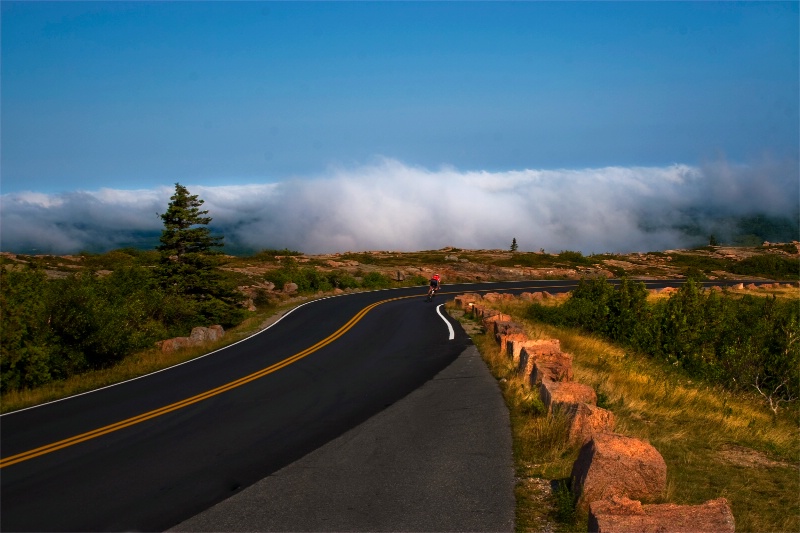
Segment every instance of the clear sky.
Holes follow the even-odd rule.
[[[57,199],[83,190],[160,190],[175,184],[214,188],[307,182],[389,163],[426,174],[440,184],[447,172],[503,174],[508,172],[714,165],[779,166],[789,173],[778,176],[778,189],[797,178],[800,141],[800,79],[798,2],[219,2],[16,2],[2,1],[1,127],[2,169],[0,188],[7,211],[29,191]]]

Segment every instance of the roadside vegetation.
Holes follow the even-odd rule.
[[[668,466],[668,487],[663,501],[681,504],[698,504],[721,496],[730,500],[738,531],[800,531],[800,407],[793,397],[777,406],[754,387],[715,379],[714,374],[696,373],[687,365],[650,354],[619,341],[614,342],[603,332],[589,332],[583,326],[547,323],[541,320],[543,306],[517,300],[497,304],[501,310],[523,324],[530,338],[559,338],[563,350],[574,355],[575,380],[593,386],[598,395],[598,404],[616,414],[616,432],[650,441],[663,456]],[[567,446],[565,420],[546,414],[536,391],[521,380],[511,362],[501,353],[493,337],[483,333],[474,321],[462,319],[498,382],[508,405],[511,417],[517,478],[517,531],[586,531],[586,517],[574,513],[568,479],[579,449]],[[777,300],[797,310],[799,301],[797,289],[779,290],[735,309],[753,320],[758,310],[773,309]],[[686,312],[677,308],[677,302],[694,298],[691,287],[682,295],[646,297],[646,306],[670,306],[676,318]],[[553,316],[564,316],[573,299],[586,309],[580,294],[560,304],[553,300],[546,304]],[[783,358],[780,348],[769,346],[776,358]],[[788,368],[797,383],[798,365]],[[729,299],[741,301],[745,298],[730,294]],[[684,324],[694,323],[685,316]],[[756,320],[763,325],[767,317]]]
[[[555,307],[533,303],[525,313],[530,319],[558,326],[575,327],[681,369],[689,375],[734,390],[753,390],[756,386],[774,407],[800,398],[800,307],[796,298],[779,298],[774,294],[768,297],[703,289],[690,278],[672,297],[648,300],[648,292],[643,283],[624,279],[616,288],[603,278],[582,281],[564,304]]]

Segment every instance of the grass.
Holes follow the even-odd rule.
[[[618,433],[649,441],[663,456],[668,468],[666,501],[679,504],[697,504],[719,497],[728,498],[734,515],[737,531],[768,532],[800,531],[800,430],[796,405],[774,416],[758,395],[746,393],[734,393],[686,377],[680,371],[577,331],[520,320],[525,304],[519,301],[502,304],[503,310],[524,325],[531,338],[559,338],[563,350],[573,354],[575,379],[594,387],[603,406],[615,413]],[[491,337],[476,333],[474,340],[500,384],[511,414],[517,477],[517,530],[538,532],[548,520],[555,531],[586,530],[585,518],[570,513],[560,484],[569,474],[578,450],[565,448],[560,421],[538,411],[526,385],[521,383]]]

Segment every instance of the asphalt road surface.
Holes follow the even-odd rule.
[[[570,290],[576,283],[553,281],[446,286],[432,303],[423,302],[424,288],[402,289],[347,295],[310,302],[289,313],[270,328],[213,354],[154,374],[105,389],[0,417],[0,530],[5,531],[163,531],[182,523],[269,477],[280,483],[292,477],[308,490],[308,482],[287,467],[321,447],[335,440],[357,450],[349,455],[308,455],[313,464],[348,461],[364,455],[363,439],[372,433],[378,443],[389,427],[404,427],[405,440],[384,441],[382,449],[390,454],[352,464],[367,476],[382,475],[421,494],[446,484],[447,476],[433,467],[455,457],[462,462],[449,471],[464,473],[465,464],[476,468],[460,480],[490,480],[508,449],[476,462],[456,451],[444,458],[424,443],[469,437],[470,427],[461,433],[436,432],[453,419],[456,409],[431,400],[447,381],[440,372],[464,373],[462,359],[469,359],[470,339],[455,321],[439,315],[436,307],[450,296],[467,291]],[[416,522],[404,521],[420,498],[407,500],[390,512],[384,505],[366,503],[358,510],[375,515],[361,520],[367,530],[428,529],[423,520],[431,507],[417,513]],[[343,499],[327,502],[332,529],[357,529]],[[300,520],[309,511],[297,508],[296,516],[272,521],[276,529],[323,529],[324,523]],[[446,498],[429,504],[440,508],[437,517],[448,517],[443,508],[473,500],[480,489],[459,500],[459,490],[441,491]],[[471,378],[462,380],[461,396],[486,394],[486,381],[468,372]],[[491,524],[505,523],[508,515],[485,513]],[[370,485],[378,503],[381,478]],[[316,489],[330,495],[334,485],[319,484]],[[405,467],[385,458],[405,455]],[[451,523],[429,516],[430,524]],[[487,529],[477,522],[463,529]],[[408,396],[405,408],[393,405]]]

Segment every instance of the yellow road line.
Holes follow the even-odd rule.
[[[287,366],[317,351],[338,339],[348,331],[370,311],[381,304],[406,297],[400,297],[380,301],[367,306],[352,317],[349,321],[333,334],[310,347],[294,355],[249,375],[202,393],[131,418],[62,440],[24,452],[8,457],[0,459],[0,468],[12,465],[126,428],[202,401],[249,383]]]

